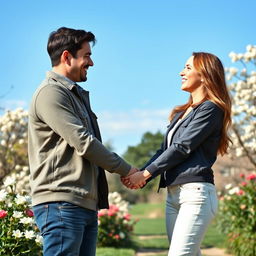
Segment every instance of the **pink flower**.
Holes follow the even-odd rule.
[[[256,174],[252,174],[250,175],[249,175],[245,178],[248,180],[252,180],[256,179]]]
[[[7,215],[7,211],[3,210],[0,210],[0,218],[5,218]]]
[[[30,217],[33,217],[34,215],[33,211],[29,209],[26,210],[26,215]]]
[[[117,212],[110,209],[108,211],[108,216],[114,216],[116,213]]]
[[[239,190],[237,193],[237,195],[243,195],[244,193],[244,191],[243,190]]]
[[[242,173],[241,172],[239,176],[242,178],[246,177],[244,176],[246,175]]]
[[[119,208],[115,205],[110,205],[109,210],[111,210],[117,212],[119,211]]]
[[[241,182],[241,186],[246,186],[247,184],[247,182]]]
[[[119,208],[115,205],[110,205],[108,212],[108,216],[114,216],[119,210]]]
[[[113,237],[117,240],[121,239],[119,238],[121,237],[117,234]]]
[[[98,212],[98,217],[104,216],[105,214],[105,212],[101,211]]]
[[[124,215],[124,219],[128,221],[130,221],[131,217],[131,215],[127,213]]]

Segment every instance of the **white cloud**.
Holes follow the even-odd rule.
[[[153,110],[149,109],[133,109],[135,110],[123,111],[105,111],[97,113],[101,132],[102,133],[103,141],[110,141],[113,145],[115,152],[119,153],[124,153],[128,146],[133,146],[139,143],[143,134],[148,131],[153,132],[160,131],[164,133],[167,125],[169,124],[168,117],[171,109],[157,109]]]
[[[168,116],[170,111],[169,109],[147,110],[141,110],[136,109],[125,112],[126,111],[105,111],[98,114],[100,126],[101,130],[110,135],[116,135],[118,134],[123,135],[131,133],[134,133],[150,131],[153,132],[159,130],[164,130],[168,123]]]

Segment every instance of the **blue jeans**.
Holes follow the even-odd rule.
[[[168,187],[168,192],[166,204],[166,224],[167,232],[170,244],[169,252],[169,256],[201,256],[200,245],[209,224],[216,214],[218,205],[218,203],[215,186],[209,183],[199,182],[197,183],[189,183],[182,185],[172,186]]]
[[[33,207],[36,223],[43,237],[43,256],[95,256],[96,252],[96,247],[98,227],[98,221],[97,212],[92,210],[87,209],[65,202],[52,202],[48,203],[42,204]]]

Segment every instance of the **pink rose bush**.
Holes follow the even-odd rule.
[[[238,186],[234,187],[230,184],[226,186],[226,194],[221,197],[218,221],[219,229],[227,235],[227,245],[230,250],[234,255],[255,256],[256,254],[256,186],[256,172],[248,175],[240,174],[241,182]]]
[[[133,228],[136,222],[136,221],[132,219],[130,214],[128,212],[128,202],[124,201],[121,197],[119,193],[115,192],[109,194],[109,199],[110,205],[109,209],[104,209],[99,211],[98,214],[99,233],[98,238],[98,246],[107,247],[129,247],[132,243],[132,234]]]
[[[28,255],[32,256],[41,255],[41,250],[42,238],[39,234],[39,232],[34,222],[33,212],[30,208],[30,197],[23,194],[19,194],[15,193],[16,180],[11,177],[7,177],[4,182],[4,185],[0,189],[0,230],[1,234],[0,239],[0,255],[16,255],[14,256]]]

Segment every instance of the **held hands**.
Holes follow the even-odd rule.
[[[151,175],[147,170],[141,171],[135,168],[131,168],[131,169],[127,176],[123,177],[121,177],[121,182],[128,188],[133,189],[137,189],[142,187],[146,184],[146,180],[150,177],[151,177]]]

